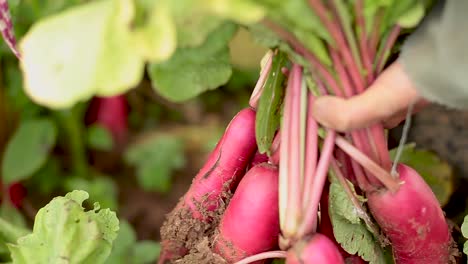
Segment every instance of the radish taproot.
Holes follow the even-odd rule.
[[[204,237],[209,230],[216,226],[216,221],[219,221],[226,198],[234,189],[244,174],[257,149],[255,134],[255,111],[249,108],[240,111],[232,120],[222,137],[204,165],[194,179],[189,189],[169,215],[161,229],[162,245],[163,249],[158,263],[169,263],[173,260],[181,257],[187,253],[189,249],[195,246],[200,239]]]
[[[309,241],[305,240],[297,242],[294,247],[289,250],[287,255],[286,264],[314,264],[318,263],[323,264],[343,264],[345,263],[341,254],[339,250],[335,244],[327,237],[319,233],[315,233]]]
[[[396,193],[392,193],[386,190],[381,191],[369,192],[367,195],[369,207],[375,219],[392,244],[395,260],[397,264],[424,264],[422,263],[444,264],[451,263],[453,248],[451,233],[442,210],[437,199],[431,189],[420,175],[410,167],[403,164],[399,164],[397,169],[402,185]]]
[[[214,252],[220,255],[230,263],[242,260],[246,257],[277,248],[278,242],[278,237],[280,232],[279,223],[278,200],[278,170],[276,166],[265,163],[263,163],[251,168],[241,181],[225,212],[218,228],[218,232],[215,237],[214,248]],[[260,261],[254,263],[264,263]]]

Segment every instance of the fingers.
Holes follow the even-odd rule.
[[[416,102],[420,99],[419,95],[399,63],[394,63],[380,75],[378,79],[363,93],[347,99],[329,96],[325,96],[318,98],[314,104],[313,111],[314,116],[318,122],[325,126],[342,132],[365,127],[390,118],[394,115],[406,109],[411,103]]]

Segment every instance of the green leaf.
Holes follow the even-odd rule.
[[[60,161],[57,157],[51,156],[40,170],[33,174],[33,176],[28,180],[27,184],[32,188],[42,194],[48,195],[49,194],[61,187],[63,180],[62,170]]]
[[[133,262],[140,264],[152,263],[159,257],[161,249],[160,244],[153,241],[145,240],[147,241],[141,241],[136,244],[134,248],[133,253],[135,257],[135,261]]]
[[[185,164],[186,160],[185,159],[183,141],[178,138],[168,134],[150,138],[137,143],[129,147],[125,154],[125,158],[126,162],[136,167],[137,171],[137,179],[139,183],[145,190],[163,192],[163,193],[169,191],[171,184],[171,177],[173,170],[182,168]]]
[[[462,234],[465,239],[468,239],[468,215],[466,216],[465,217],[463,223],[461,226],[461,230]],[[463,248],[463,252],[467,255],[468,255],[468,242],[467,240],[464,244]]]
[[[265,10],[262,6],[258,4],[258,1],[250,0],[204,0],[206,8],[215,14],[222,17],[244,24],[251,24],[259,22],[265,15]]]
[[[454,190],[453,182],[454,178],[453,170],[449,164],[441,159],[434,153],[426,150],[416,149],[414,143],[405,145],[401,156],[399,162],[408,165],[418,172],[429,185],[439,201],[442,207],[449,201],[450,197]],[[394,159],[397,148],[390,151],[391,158]]]
[[[272,264],[284,264],[287,262],[283,259],[274,259]]]
[[[113,245],[112,251],[109,257],[105,263],[108,264],[117,264],[122,263],[122,264],[126,263],[131,264],[130,259],[131,259],[130,255],[133,248],[136,242],[136,234],[131,226],[126,220],[122,220],[120,223],[119,233]]]
[[[417,2],[414,6],[409,9],[398,18],[397,23],[397,24],[403,28],[412,28],[418,25],[420,21],[421,21],[425,14],[425,10],[424,6],[421,2]]]
[[[393,4],[394,0],[364,0],[363,3],[363,10],[364,18],[366,22],[366,29],[367,34],[371,33],[372,29],[373,31],[373,26],[375,26],[375,21],[377,14],[377,12],[389,7],[389,6]],[[354,2],[350,4],[354,6]]]
[[[159,64],[151,64],[149,68],[149,74],[152,80],[153,88],[162,96],[172,101],[179,102],[187,100],[197,96],[205,91],[214,89],[226,83],[229,79],[232,73],[228,45],[229,41],[233,36],[236,30],[236,26],[231,23],[224,24],[211,34],[201,46],[193,48],[186,48],[178,49],[174,55],[168,60]]]
[[[141,264],[154,263],[158,256],[160,251],[160,247],[158,243],[151,241],[136,241],[136,236],[135,232],[132,227],[127,221],[123,220],[120,224],[119,234],[114,242],[114,245],[111,253],[105,264]]]
[[[138,84],[142,77],[144,69],[144,62],[131,35],[129,24],[133,15],[133,7],[130,0],[99,0],[85,3],[71,8],[35,23],[20,42],[19,47],[22,54],[21,67],[23,71],[25,89],[27,94],[37,103],[54,109],[71,107],[78,102],[87,100],[95,95],[108,96],[123,92]]]
[[[35,172],[41,168],[47,160],[49,152],[55,143],[56,137],[56,128],[53,122],[48,119],[36,119],[22,122],[20,126],[15,133],[12,138],[8,143],[3,159],[2,166],[3,183],[8,184],[17,181],[23,180],[29,177]]]
[[[2,203],[0,207],[0,218],[1,218],[5,220],[19,228],[27,229],[26,221],[23,216],[16,207],[15,208],[7,198],[4,202],[3,200]]]
[[[221,25],[224,21],[221,17],[213,15],[212,12],[208,11],[206,6],[202,6],[199,4],[199,0],[170,0],[169,3],[171,11],[177,27],[177,44],[178,48],[183,48],[194,47],[202,45],[208,36]]]
[[[30,231],[23,227],[15,225],[12,223],[8,221],[3,218],[0,218],[0,240],[1,240],[7,243],[14,243],[21,237],[27,235]]]
[[[399,0],[387,5],[384,12],[383,22],[381,26],[381,36],[386,33],[388,29],[393,27],[401,22],[403,22],[402,26],[409,26],[406,28],[410,28],[416,26],[423,17],[425,12],[424,6],[420,0]]]
[[[92,175],[97,177],[90,179],[86,179],[82,177],[71,177],[66,179],[64,183],[65,189],[68,191],[76,190],[77,189],[85,191],[91,195],[90,201],[97,202],[104,207],[114,210],[118,210],[117,193],[117,187],[115,182],[110,178],[105,176],[97,175]]]
[[[294,30],[307,32],[314,35],[328,43],[333,43],[329,33],[326,29],[317,15],[310,7],[307,1],[299,0],[282,1],[280,0],[259,0],[258,2],[262,4],[267,10],[269,16],[278,23],[284,26],[289,30]],[[306,35],[307,33],[302,34]]]
[[[64,197],[56,197],[47,205],[39,210],[36,216],[33,231],[31,234],[19,238],[17,243],[8,245],[14,263],[20,264],[39,263],[61,263],[65,260],[69,263],[82,263],[97,264],[104,263],[110,253],[113,242],[117,235],[119,228],[119,222],[115,213],[107,209],[99,209],[97,204],[92,211],[85,211],[81,204],[89,197],[88,193],[81,191],[74,191],[69,193]]]
[[[315,35],[310,33],[311,32],[306,32],[298,30],[293,30],[298,39],[300,39],[302,43],[304,43],[305,47],[309,49],[318,59],[322,63],[327,66],[331,66],[332,64],[331,58],[329,57],[329,53],[323,41]]]
[[[147,22],[144,26],[137,28],[134,34],[138,45],[138,48],[143,56],[152,62],[160,62],[169,58],[175,52],[177,44],[176,45],[177,39],[176,26],[174,21],[171,16],[169,4],[165,1],[157,1],[152,3],[152,6],[147,4],[146,9],[149,9]]]
[[[114,142],[111,134],[106,128],[101,125],[97,124],[90,126],[87,131],[87,142],[90,147],[95,149],[97,150],[108,151],[112,150]]]
[[[386,263],[384,253],[378,242],[372,234],[367,228],[365,224],[359,217],[352,203],[348,198],[342,186],[336,182],[331,182],[329,198],[330,199],[329,210],[335,238],[345,251],[352,255],[358,254],[360,256],[366,261],[372,264],[377,264]]]
[[[270,149],[275,133],[279,126],[281,117],[281,107],[284,95],[284,84],[285,76],[282,72],[282,69],[286,64],[288,62],[286,53],[279,52],[273,55],[271,68],[267,79],[264,85],[263,91],[258,104],[256,119],[256,137],[258,148],[260,153],[268,153],[270,156]]]

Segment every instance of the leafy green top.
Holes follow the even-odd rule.
[[[81,204],[89,197],[88,193],[81,191],[74,191],[67,194],[63,197],[56,197],[47,205],[38,211],[36,216],[33,231],[31,234],[19,238],[16,244],[8,244],[9,249],[14,263],[22,264],[41,263],[85,263],[96,264],[103,263],[107,258],[111,251],[112,245],[117,235],[119,228],[119,222],[115,213],[107,209],[99,210],[99,204],[95,203],[93,211],[85,211]]]

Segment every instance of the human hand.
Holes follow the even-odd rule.
[[[414,114],[430,103],[420,96],[409,78],[403,69],[400,63],[395,62],[383,72],[365,92],[347,99],[331,96],[322,96],[315,101],[313,108],[313,113],[314,117],[318,122],[326,127],[330,128],[343,132],[366,127],[381,122],[388,128],[396,127],[406,116],[408,107],[413,104],[413,112]]]

